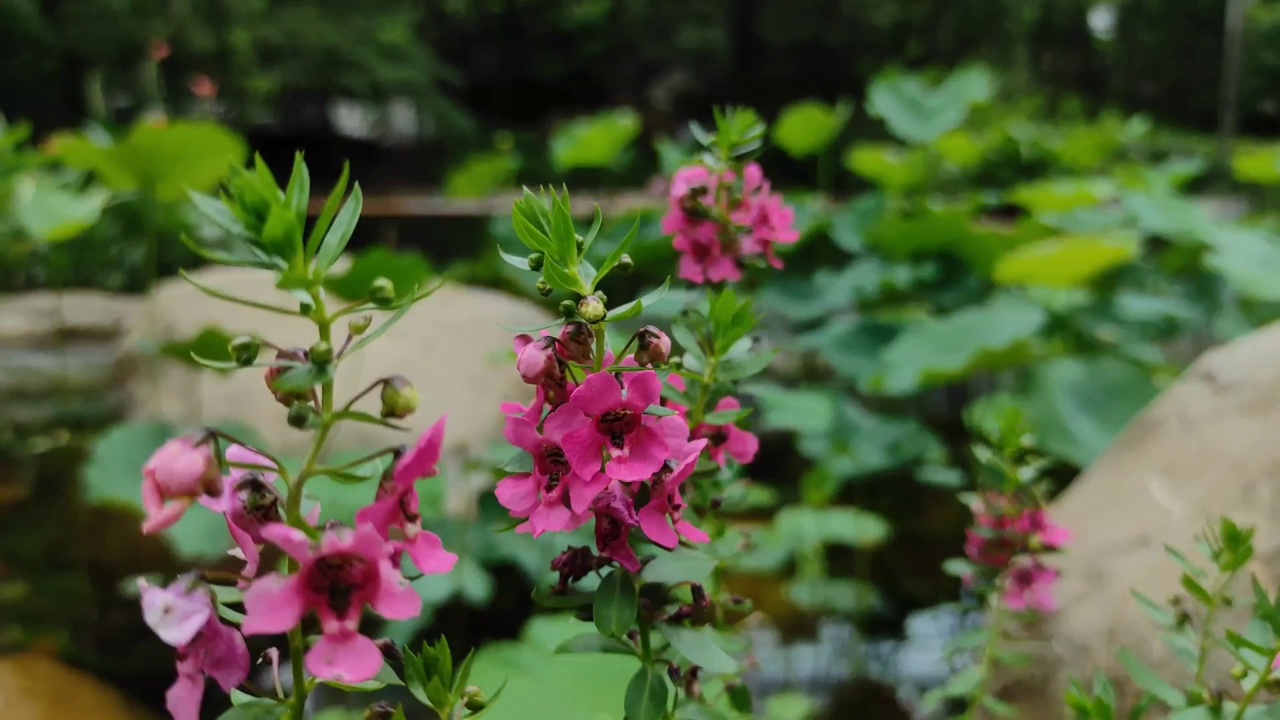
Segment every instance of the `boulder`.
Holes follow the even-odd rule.
[[[1164,554],[1165,543],[1197,559],[1196,538],[1206,524],[1224,516],[1257,528],[1255,557],[1251,568],[1265,587],[1275,588],[1280,577],[1280,533],[1273,519],[1280,514],[1280,444],[1276,440],[1280,410],[1280,323],[1274,323],[1204,354],[1183,375],[1135,418],[1108,450],[1052,504],[1051,515],[1074,533],[1071,546],[1054,560],[1061,569],[1060,610],[1036,627],[1027,647],[1039,658],[1033,668],[1009,679],[1004,695],[1022,710],[1020,717],[1054,720],[1063,716],[1062,695],[1071,679],[1086,679],[1098,668],[1111,676],[1123,698],[1133,699],[1135,692],[1115,658],[1119,648],[1128,648],[1162,676],[1179,683],[1186,676],[1164,643],[1160,631],[1132,599],[1133,589],[1161,602],[1179,593],[1179,567]],[[1228,688],[1231,659],[1221,652],[1211,660],[1209,674]],[[1246,603],[1220,616],[1223,624],[1243,630],[1249,611]],[[1245,577],[1236,592],[1248,592]]]
[[[58,720],[88,718],[96,720],[149,720],[155,716],[124,696],[119,691],[88,674],[64,665],[55,659],[35,653],[0,656],[0,717],[27,720]]]
[[[527,401],[533,394],[516,373],[509,358],[513,332],[502,328],[543,325],[552,318],[537,306],[494,290],[447,284],[413,307],[389,332],[342,364],[337,381],[338,403],[342,403],[377,379],[397,373],[406,376],[422,396],[419,411],[405,422],[412,434],[367,424],[345,423],[330,437],[331,451],[373,450],[379,447],[410,442],[442,415],[449,415],[445,453],[455,461],[482,453],[501,436],[503,419],[498,409],[503,401]],[[268,393],[261,368],[224,373],[138,353],[141,369],[130,384],[134,417],[160,419],[189,427],[233,420],[256,430],[273,453],[301,457],[310,446],[311,434],[287,426],[285,409]],[[281,346],[309,347],[316,339],[314,326],[305,319],[277,314],[209,298],[179,277],[159,282],[138,314],[130,344],[140,349],[189,340],[205,328],[218,328],[231,335],[254,334]],[[196,280],[230,295],[286,307],[296,307],[296,297],[276,289],[266,273],[250,269],[211,267],[192,273]],[[380,406],[376,392],[362,399],[356,407],[376,414]],[[335,347],[346,337],[345,322],[334,328]],[[375,313],[375,326],[389,313]],[[456,507],[468,504],[460,497]]]

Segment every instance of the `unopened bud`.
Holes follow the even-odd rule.
[[[403,654],[399,646],[395,641],[388,638],[379,638],[375,643],[385,660],[390,663],[398,663],[403,661]]]
[[[682,680],[682,673],[680,668],[676,663],[668,661],[667,666],[667,674],[673,685],[679,687]]]
[[[557,351],[560,357],[573,362],[588,363],[592,361],[596,336],[591,326],[584,322],[570,322],[563,326],[558,338]]]
[[[717,495],[712,498],[710,502],[710,508],[715,511],[718,511],[722,509],[725,501],[724,497]]]
[[[649,366],[665,364],[670,357],[672,346],[671,340],[667,334],[653,325],[649,325],[640,329],[635,336],[637,348],[634,355],[637,363],[644,366]]]
[[[383,277],[378,277],[371,284],[369,292],[369,298],[372,303],[380,307],[386,307],[392,304],[395,300],[396,293],[394,283],[389,278]]]
[[[535,271],[539,271],[542,269],[544,262],[544,255],[541,253],[531,253],[527,259],[527,263],[530,270]]]
[[[390,720],[396,716],[397,710],[391,705],[383,700],[367,706],[362,720]]]
[[[608,301],[607,297],[604,292],[596,290],[594,294],[599,299],[601,303],[607,305]]]
[[[577,306],[572,300],[565,299],[559,304],[558,309],[561,315],[566,318],[572,317],[576,314]]]
[[[407,417],[415,412],[419,404],[419,394],[411,383],[401,375],[388,377],[384,382],[381,391],[381,417],[401,419]]]
[[[552,295],[553,289],[543,277],[539,277],[535,285],[535,288],[538,293],[544,297]]]
[[[277,390],[275,386],[277,380],[295,367],[291,365],[273,365],[264,372],[264,381],[278,403],[289,407],[299,401],[309,398],[310,388],[303,390],[287,391]],[[277,351],[275,358],[276,363],[290,362],[299,364],[309,362],[309,352],[305,349],[296,347]]]
[[[250,336],[239,336],[230,342],[228,348],[234,362],[241,367],[246,367],[253,364],[257,360],[261,347],[260,343],[257,338]]]
[[[300,401],[293,404],[289,409],[287,417],[287,421],[290,426],[296,429],[303,430],[310,428],[317,414],[314,408],[310,403],[304,401]]]
[[[585,238],[579,234],[575,234],[575,241],[578,252],[582,252],[585,248]]]
[[[1202,705],[1207,701],[1207,697],[1203,690],[1199,688],[1189,688],[1184,691],[1188,706],[1197,706]]]
[[[690,587],[692,599],[694,605],[701,608],[709,605],[709,600],[703,585],[699,583],[692,583]]]
[[[463,705],[466,710],[473,713],[479,712],[483,710],[487,707],[487,699],[479,687],[473,686],[469,686],[463,690]]]
[[[1232,678],[1238,681],[1243,681],[1248,674],[1248,670],[1243,664],[1237,664],[1231,669],[1230,674]]]
[[[588,295],[582,298],[578,303],[577,308],[578,314],[585,322],[593,324],[598,323],[605,319],[607,312],[604,302],[598,295]]]
[[[629,254],[623,254],[618,261],[616,266],[622,273],[630,272],[634,266],[634,262]]]
[[[372,316],[369,314],[363,314],[353,318],[348,321],[348,331],[353,336],[359,336],[368,330],[372,322]]]
[[[299,301],[299,311],[302,315],[309,316],[315,311],[315,304],[309,300],[305,299]]]
[[[329,365],[332,361],[334,356],[334,350],[330,343],[323,341],[319,341],[313,344],[309,350],[309,357],[312,363],[317,366],[322,367]]]

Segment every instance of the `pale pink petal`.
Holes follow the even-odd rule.
[[[200,720],[200,712],[204,691],[204,677],[199,674],[186,674],[180,673],[177,679],[166,693],[166,708],[173,720]]]
[[[403,519],[403,513],[400,503],[400,493],[392,492],[358,511],[356,517],[356,527],[371,526],[384,538],[388,537],[390,528],[397,526]]]
[[[141,529],[142,535],[152,535],[169,529],[181,519],[193,501],[189,498],[170,500],[162,506],[159,511],[147,516],[142,523]]]
[[[252,579],[258,572],[260,560],[260,552],[258,546],[250,535],[228,519],[227,523],[229,532],[242,554],[246,564],[240,574],[245,578]]]
[[[157,483],[152,475],[146,474],[143,479],[141,488],[142,494],[142,504],[144,509],[148,515],[156,514],[164,507],[164,499]]]
[[[204,652],[203,672],[215,680],[226,693],[245,681],[248,676],[250,665],[250,658],[246,643],[241,633],[233,628],[223,624],[215,619],[209,625],[200,639]]]
[[[498,482],[495,488],[495,495],[501,505],[509,510],[517,516],[526,516],[539,502],[540,483],[536,480],[532,474],[512,475]]]
[[[434,476],[438,473],[437,466],[440,459],[445,432],[447,416],[442,416],[419,440],[416,446],[399,459],[395,471],[395,480],[397,484],[412,483],[421,479]]]
[[[277,574],[269,574],[256,579],[245,593],[244,602],[246,616],[242,624],[242,632],[246,635],[267,635],[284,633],[292,629],[300,623],[307,610],[302,591],[298,584],[297,576],[285,576]]]
[[[370,604],[377,613],[390,620],[404,620],[416,617],[422,612],[422,598],[410,585],[397,569],[392,566],[389,560],[384,560],[379,567],[380,580],[379,585]]]
[[[602,372],[588,376],[583,382],[573,393],[569,400],[570,405],[589,416],[596,417],[618,407],[622,404],[622,389],[619,385],[615,376],[610,373]]]
[[[639,372],[627,373],[625,382],[627,394],[627,402],[634,407],[638,407],[642,411],[650,406],[659,403],[662,387],[662,382],[655,371],[643,371]]]
[[[262,527],[260,531],[261,537],[277,546],[295,560],[304,563],[312,557],[311,541],[303,531],[281,523],[272,523]]]
[[[318,524],[321,516],[321,505],[317,500],[309,511],[304,515],[304,519],[309,525],[314,526]]]
[[[637,513],[641,529],[650,540],[661,547],[672,549],[678,545],[679,539],[675,530],[671,527],[664,503],[661,507],[655,507],[660,504],[651,502]]]
[[[626,452],[611,458],[605,469],[611,478],[622,481],[638,481],[647,479],[660,469],[668,458],[668,448],[666,440],[655,428],[642,424],[635,432],[631,433],[627,440]]]
[[[753,461],[758,451],[759,441],[755,434],[730,425],[727,429],[728,437],[723,447],[724,452],[726,452],[740,464],[745,465]]]
[[[600,469],[602,457],[601,453],[604,443],[593,427],[589,426],[584,426],[565,434],[562,439],[561,446],[570,465],[576,473],[585,477],[593,477]]]
[[[187,645],[199,633],[214,614],[211,600],[203,589],[185,593],[179,588],[184,579],[180,580],[167,587],[143,587],[140,601],[144,622],[163,642],[175,648]]]
[[[451,572],[458,560],[457,555],[444,549],[441,539],[435,534],[425,530],[419,530],[414,538],[407,543],[407,551],[415,566],[424,574],[443,574]]]
[[[373,679],[383,667],[383,656],[374,641],[362,635],[353,633],[324,634],[308,652],[305,659],[306,669],[319,679],[348,684],[356,684]]]
[[[575,473],[565,480],[568,485],[570,500],[570,505],[573,513],[578,514],[585,513],[590,506],[592,501],[610,484],[611,478],[606,474],[602,472],[595,475],[587,481]]]

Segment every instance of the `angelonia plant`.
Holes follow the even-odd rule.
[[[946,701],[964,706],[963,718],[1014,717],[1016,711],[993,694],[993,682],[1001,666],[1017,667],[1029,661],[1014,645],[1018,630],[1045,614],[1053,612],[1057,606],[1053,590],[1060,574],[1046,558],[1065,547],[1071,538],[1068,531],[1051,520],[1045,508],[1045,474],[1054,462],[1037,451],[1034,436],[1027,431],[1022,413],[1012,406],[981,414],[971,410],[966,420],[979,440],[971,448],[975,464],[975,489],[960,495],[973,514],[973,524],[966,530],[965,557],[948,561],[946,570],[960,577],[963,585],[985,610],[982,627],[956,638],[950,651],[968,656],[970,664],[927,695],[926,702],[933,707]]]
[[[369,423],[391,427],[417,410],[418,395],[405,376],[388,376],[343,397],[335,381],[342,364],[370,346],[431,289],[399,291],[385,277],[372,282],[364,298],[335,307],[324,290],[325,275],[345,250],[362,209],[358,183],[346,199],[346,169],[308,233],[309,173],[299,154],[283,190],[259,157],[251,169],[236,169],[219,197],[193,193],[194,205],[221,233],[215,237],[183,241],[211,262],[256,269],[298,298],[297,306],[273,305],[227,295],[186,278],[209,296],[274,313],[305,318],[315,324],[316,340],[308,347],[281,347],[268,338],[240,337],[229,343],[230,362],[195,357],[202,364],[225,370],[260,368],[268,391],[283,406],[282,417],[292,428],[311,433],[313,442],[300,467],[289,467],[269,452],[212,429],[169,440],[146,462],[142,476],[143,534],[161,533],[189,512],[221,513],[242,566],[234,573],[192,572],[165,583],[140,582],[143,619],[162,641],[177,649],[177,679],[166,695],[168,709],[175,720],[198,720],[207,677],[229,694],[234,705],[224,718],[283,718],[301,720],[309,693],[321,682],[352,690],[402,684],[443,719],[478,718],[490,707],[481,689],[468,685],[471,655],[456,664],[444,639],[415,652],[360,632],[366,607],[387,620],[419,617],[423,601],[406,576],[447,574],[458,560],[422,525],[416,483],[436,475],[446,426],[442,417],[410,447],[387,447],[337,467],[325,463],[326,441],[342,422]],[[321,476],[340,483],[367,485],[369,502],[350,523],[320,523],[321,508],[307,493],[307,484]],[[272,680],[266,683],[250,681],[251,657],[244,638],[286,636],[291,680],[280,678],[280,652],[273,647],[260,659]],[[400,709],[376,703],[363,716],[373,718],[404,717]],[[268,548],[283,555],[282,563],[265,565]],[[376,399],[373,412],[357,407]]]
[[[1251,579],[1252,594],[1248,623],[1232,629],[1222,611],[1248,601],[1233,596],[1246,565],[1254,557],[1254,528],[1241,526],[1226,517],[1204,527],[1196,546],[1209,566],[1194,563],[1177,549],[1166,546],[1167,555],[1181,568],[1180,585],[1183,591],[1160,603],[1138,592],[1132,593],[1147,616],[1164,630],[1165,641],[1183,667],[1179,677],[1163,677],[1127,649],[1120,649],[1118,659],[1140,694],[1132,703],[1121,703],[1113,684],[1100,672],[1089,685],[1073,681],[1065,700],[1070,716],[1078,720],[1110,720],[1121,718],[1167,717],[1182,720],[1231,720],[1274,718],[1280,710],[1275,698],[1280,691],[1280,595],[1270,597],[1255,575]],[[1233,663],[1227,682],[1212,669],[1224,655]]]
[[[628,270],[635,228],[596,265],[589,261],[601,222],[599,211],[586,235],[576,233],[568,193],[535,194],[527,190],[512,214],[516,233],[529,255],[501,254],[510,265],[538,273],[535,286],[545,296],[559,295],[559,321],[514,337],[516,373],[536,390],[531,404],[504,404],[507,440],[519,450],[495,489],[497,498],[515,520],[515,531],[538,536],[592,527],[594,545],[567,547],[550,565],[559,580],[535,592],[535,599],[548,607],[573,608],[596,629],[563,643],[559,652],[633,655],[639,664],[625,689],[621,704],[628,720],[749,716],[753,709],[726,629],[748,608],[745,600],[726,594],[717,582],[717,541],[724,536],[725,522],[715,514],[723,491],[758,453],[757,436],[738,426],[749,413],[733,395],[735,382],[764,370],[773,354],[757,351],[752,334],[758,320],[750,302],[730,287],[756,259],[779,268],[773,247],[795,241],[792,213],[770,189],[759,166],[749,160],[762,143],[765,128],[753,111],[735,109],[717,112],[715,130],[695,128],[706,149],[697,163],[679,171],[672,182],[670,208],[662,225],[681,254],[679,276],[695,284],[708,284],[704,298],[685,310],[669,331],[635,321],[667,291],[670,280],[648,295],[622,303],[611,302],[600,287],[613,272]]]

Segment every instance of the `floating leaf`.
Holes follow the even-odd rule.
[[[76,237],[97,223],[109,199],[109,192],[100,188],[73,190],[49,175],[41,173],[30,173],[19,176],[13,183],[10,201],[13,218],[24,233],[30,237],[45,242],[60,242]]]
[[[552,163],[558,172],[582,168],[595,169],[608,169],[616,166],[624,153],[639,136],[642,128],[641,117],[635,109],[623,107],[604,111],[588,117],[577,118],[556,129],[550,137],[550,152]]]
[[[480,198],[487,197],[498,191],[506,189],[514,183],[519,165],[518,157],[512,152],[491,151],[469,155],[461,164],[449,170],[444,182],[445,196],[461,198]]]
[[[1081,287],[1116,268],[1134,261],[1139,256],[1140,246],[1137,238],[1132,236],[1059,236],[1023,245],[1000,257],[993,268],[992,278],[997,284],[1048,287]]]
[[[827,507],[823,508],[794,505],[781,509],[774,519],[774,524],[783,540],[797,552],[827,545],[843,545],[860,549],[868,549],[884,543],[891,536],[891,525],[881,516],[872,512],[852,507]]]
[[[686,548],[678,547],[673,552],[661,554],[645,566],[641,574],[641,579],[645,582],[668,584],[684,582],[703,582],[712,574],[718,561],[700,552]]]
[[[995,76],[991,71],[981,66],[973,65],[956,69],[938,86],[931,85],[920,75],[893,71],[884,73],[874,79],[867,92],[866,109],[871,116],[882,119],[891,133],[901,140],[916,144],[930,143],[962,125],[974,106],[988,102],[995,94],[997,87]]]
[[[846,102],[839,102],[833,106],[819,100],[810,99],[795,102],[783,108],[773,126],[772,135],[774,143],[793,158],[804,158],[818,155],[834,143],[852,115],[853,106]]]
[[[1280,238],[1262,229],[1233,226],[1217,227],[1206,239],[1212,249],[1205,259],[1205,266],[1221,274],[1233,290],[1252,299],[1268,302],[1280,302],[1280,283],[1276,282],[1280,268]]]

